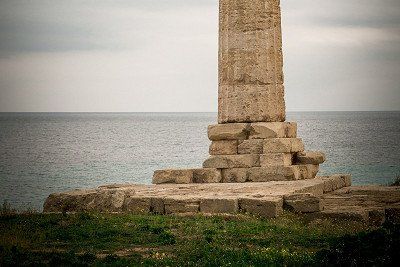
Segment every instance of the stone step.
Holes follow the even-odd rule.
[[[223,155],[211,156],[206,160],[204,161],[203,166],[205,168],[216,168],[220,169],[239,168],[244,168],[259,167],[260,165],[260,159],[259,155],[251,154],[247,154],[249,155]]]
[[[250,158],[242,162],[236,161],[226,161],[226,157],[222,158],[218,157],[217,159],[212,159],[206,164],[209,168],[190,169],[160,170],[155,171],[153,177],[153,184],[179,184],[202,183],[234,183],[257,182],[284,181],[311,179],[315,178],[319,168],[319,165],[302,165],[282,166],[250,167],[254,159]],[[336,189],[338,186],[335,182],[330,185],[326,185]],[[344,181],[340,180],[343,185],[347,184]],[[211,168],[211,166],[218,166],[218,168]],[[240,167],[231,167],[235,164]]]
[[[280,138],[295,138],[297,135],[297,123],[293,122],[258,122],[256,123],[230,123],[211,125],[208,128],[208,136],[211,141],[232,140],[261,139]]]
[[[135,185],[118,185],[102,186],[96,189],[77,190],[68,192],[51,194],[46,200],[44,207],[44,212],[120,212],[137,214],[146,213],[171,214],[189,213],[234,214],[238,212],[243,212],[269,218],[278,216],[282,212],[284,197],[289,200],[291,194],[308,193],[318,196],[323,195],[324,185],[332,179],[336,181],[337,177],[326,177],[309,180],[270,182],[265,183],[197,184],[191,184]]]
[[[296,156],[295,161],[300,164],[312,164],[317,165],[321,164],[325,162],[326,158],[325,154],[321,152],[317,152],[305,151],[304,152],[300,152],[296,154]]]
[[[293,153],[300,152],[304,151],[304,145],[301,139],[299,138],[273,138],[269,139],[264,139],[263,149],[263,153]]]

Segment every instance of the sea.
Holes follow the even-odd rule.
[[[31,209],[40,211],[47,196],[52,193],[82,188],[91,188],[106,184],[120,184],[131,183],[150,184],[154,170],[166,168],[185,168],[200,167],[208,155],[209,140],[207,138],[207,126],[216,123],[217,113],[0,113],[0,203],[6,202],[16,209],[25,210]],[[384,185],[391,184],[400,173],[400,112],[289,112],[286,120],[298,122],[298,135],[303,139],[307,150],[324,151],[328,159],[321,167],[319,175],[326,175],[338,173],[351,173],[355,185],[379,184]]]

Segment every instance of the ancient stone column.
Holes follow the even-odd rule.
[[[219,43],[219,92],[218,123],[248,122],[278,122],[285,121],[285,110],[283,76],[282,38],[281,29],[280,0],[220,0]]]

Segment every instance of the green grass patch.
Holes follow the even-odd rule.
[[[399,227],[395,225],[387,225],[376,229],[359,223],[346,221],[336,222],[325,220],[311,221],[287,212],[280,218],[269,220],[244,215],[207,217],[199,215],[190,217],[146,215],[80,213],[76,214],[9,214],[0,216],[0,266],[30,265],[99,266],[216,266],[239,266],[294,265],[298,266],[359,264],[364,265],[387,265],[398,261],[399,241],[400,234]]]

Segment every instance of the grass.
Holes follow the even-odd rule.
[[[175,216],[112,214],[33,214],[11,214],[0,215],[0,266],[32,265],[67,266],[139,266],[253,266],[284,265],[288,266],[351,265],[389,265],[400,261],[398,254],[400,250],[400,227],[396,225],[386,225],[380,228],[374,228],[354,222],[335,222],[324,220],[310,222],[294,214],[286,213],[278,219],[266,220],[246,215],[205,217],[200,215],[187,217]]]
[[[400,175],[398,175],[395,180],[391,185],[392,186],[400,186]]]

